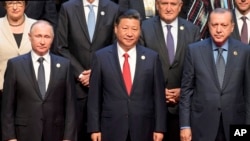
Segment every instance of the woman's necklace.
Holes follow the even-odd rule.
[[[25,19],[19,24],[11,24],[9,21],[9,25],[13,27],[17,27],[22,25],[24,23]]]

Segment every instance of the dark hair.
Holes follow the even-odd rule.
[[[231,17],[231,22],[234,23],[232,11],[231,13],[231,10],[223,8],[216,8],[212,11],[211,11],[208,18],[208,22],[210,22],[211,18],[210,20],[211,16],[211,14],[214,13],[218,13],[222,14],[225,13],[229,13]]]
[[[141,18],[140,14],[137,10],[133,9],[129,9],[125,11],[120,13],[118,17],[117,17],[115,21],[115,25],[118,25],[120,23],[121,19],[126,19],[124,18],[131,19],[135,19],[140,21],[140,25],[141,23]]]
[[[10,1],[12,0],[7,0],[5,1],[1,1],[1,2],[4,8],[5,6],[6,8],[6,1]],[[28,2],[28,0],[18,0],[20,1],[24,1],[25,2],[25,6],[27,6]]]

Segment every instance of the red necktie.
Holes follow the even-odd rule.
[[[132,85],[131,77],[130,68],[128,60],[129,55],[126,53],[123,55],[125,59],[124,61],[123,68],[123,77],[127,91],[128,95],[130,95],[130,93]]]

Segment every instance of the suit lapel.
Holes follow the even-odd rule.
[[[96,37],[98,34],[99,29],[105,25],[104,22],[107,17],[108,19],[107,15],[108,11],[107,13],[108,9],[107,8],[108,3],[109,2],[105,0],[101,0],[100,2],[99,0],[99,5],[97,14],[96,23],[95,31],[93,37],[93,41],[91,42],[94,42],[96,38]]]
[[[179,59],[181,58],[180,55],[183,49],[182,48],[186,46],[184,43],[187,43],[182,41],[185,40],[185,36],[184,38],[185,32],[185,26],[183,22],[178,18],[177,37],[176,53],[175,54],[174,63],[171,65],[179,64],[177,63],[181,61]],[[181,42],[178,42],[179,41]]]
[[[166,45],[166,42],[163,34],[163,30],[167,30],[166,29],[162,29],[162,27],[159,16],[157,16],[154,21],[154,30],[156,34],[156,39],[159,40],[155,43],[158,43],[159,47],[159,54],[161,54],[161,56],[166,56],[162,58],[161,59],[163,64],[167,65],[165,66],[170,66],[168,52]]]
[[[31,84],[40,98],[43,99],[41,94],[39,88],[35,73],[32,61],[31,54],[31,53],[28,54],[23,56],[24,62],[23,60],[23,65],[22,65],[25,75],[26,73],[27,78]]]
[[[210,37],[208,40],[207,38],[205,45],[200,47],[199,50],[200,48],[200,54],[202,54],[201,56],[204,63],[207,67],[208,72],[212,74],[209,76],[214,76],[213,78],[216,84],[218,85],[216,85],[220,90],[220,86],[218,78],[217,71],[214,59],[213,51],[212,46],[212,41]]]
[[[232,72],[234,71],[232,71],[234,68],[236,63],[240,61],[238,61],[239,56],[238,58],[236,54],[235,56],[235,53],[239,54],[240,52],[239,48],[233,43],[232,44],[232,40],[230,38],[229,40],[228,54],[227,61],[225,71],[223,83],[223,85],[222,89],[224,89],[228,83]]]
[[[9,28],[9,24],[7,20],[7,16],[5,16],[3,22],[4,22],[4,26],[8,28],[4,28],[0,29],[2,30],[4,35],[7,39],[11,45],[12,48],[16,50],[18,50],[18,48],[14,37],[12,32],[11,31],[10,26]]]
[[[83,32],[84,33],[87,38],[88,36],[88,38],[90,42],[90,38],[88,32],[87,24],[85,19],[87,18],[85,17],[86,15],[84,11],[83,3],[82,0],[74,0],[76,1],[75,6],[74,10],[75,9],[76,16],[78,20],[78,22],[79,22]]]
[[[136,64],[134,78],[132,87],[131,91],[131,95],[129,96],[133,96],[133,93],[134,89],[138,86],[135,86],[139,83],[136,81],[140,81],[141,77],[141,75],[140,75],[142,71],[142,69],[146,68],[143,66],[147,64],[144,63],[146,62],[145,59],[141,59],[142,55],[143,56],[147,57],[144,55],[144,51],[142,47],[140,46],[136,46],[136,55],[137,53],[136,60]]]
[[[114,78],[117,78],[121,85],[125,93],[124,93],[126,97],[128,96],[127,93],[126,87],[123,79],[123,75],[121,70],[119,60],[117,48],[117,42],[113,44],[113,48],[110,51],[111,56],[110,54],[109,57],[109,61],[111,65],[111,68],[114,68],[111,70],[115,72],[114,73],[113,75],[117,77]]]
[[[60,71],[60,67],[58,66],[61,66],[56,57],[52,54],[50,54],[51,58],[51,67],[50,65],[51,69],[50,78],[47,89],[45,96],[44,100],[45,99],[50,95],[48,94],[52,93],[49,91],[53,90],[53,86],[54,86],[56,80],[58,79],[55,79],[59,77],[56,77],[60,74],[59,69]]]

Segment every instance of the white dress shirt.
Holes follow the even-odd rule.
[[[246,21],[248,29],[248,41],[250,38],[250,12],[246,15],[242,15],[238,10],[236,7],[235,10],[236,20],[238,27],[234,27],[237,28],[238,28],[239,32],[239,35],[241,35],[241,32],[243,24],[243,20],[241,18],[242,16],[246,16],[247,17]]]
[[[171,25],[172,27],[171,28],[171,32],[173,37],[174,43],[174,48],[176,53],[177,45],[177,40],[178,36],[177,38],[178,34],[178,19],[177,18],[170,24],[165,23],[162,19],[161,22],[162,28],[164,36],[165,41],[166,43],[167,35],[167,31],[168,33],[167,29],[167,25]]]
[[[93,6],[94,11],[95,15],[95,21],[97,21],[97,15],[99,3],[99,0],[95,0],[93,3],[89,3],[87,0],[83,0],[83,4],[85,15],[86,23],[88,23],[88,15],[90,11],[88,5],[92,4]]]
[[[38,70],[40,63],[38,61],[39,58],[42,57],[44,58],[43,64],[44,66],[45,75],[46,89],[47,90],[50,79],[51,65],[51,59],[49,53],[48,53],[43,56],[39,56],[33,51],[31,51],[31,56],[34,69],[36,77],[37,80],[38,76]]]
[[[132,82],[133,84],[134,75],[135,75],[136,59],[137,54],[136,53],[136,47],[131,48],[128,52],[125,52],[120,46],[117,42],[117,44],[118,55],[120,66],[122,72],[123,70],[123,66],[125,58],[122,56],[126,53],[129,55],[128,62],[129,62],[131,75]]]

